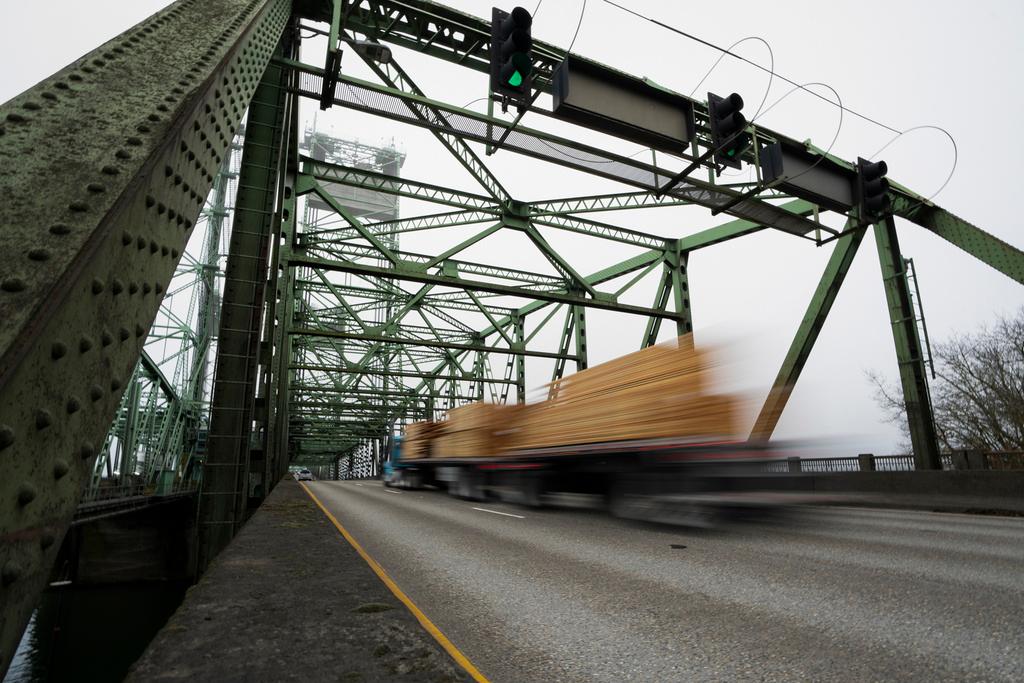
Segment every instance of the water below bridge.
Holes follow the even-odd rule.
[[[169,581],[78,587],[71,585],[51,588],[45,592],[20,643],[3,683],[21,683],[87,681],[95,683],[121,681],[132,664],[141,655],[148,643],[180,603],[189,584],[182,581]]]

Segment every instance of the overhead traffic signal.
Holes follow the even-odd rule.
[[[750,135],[744,131],[748,123],[741,112],[744,102],[739,94],[733,93],[724,99],[712,93],[708,93],[709,121],[713,148],[717,150],[714,157],[717,164],[731,167],[737,169],[741,168],[740,158],[751,142]]]
[[[509,13],[497,8],[492,8],[490,67],[491,92],[505,96],[524,106],[529,101],[532,81],[532,38],[531,33],[532,17],[528,11],[521,7],[517,7]]]
[[[884,161],[872,162],[859,157],[857,163],[859,196],[862,220],[869,222],[875,222],[889,212],[890,204],[888,195],[889,183],[886,178],[887,170],[887,165]]]

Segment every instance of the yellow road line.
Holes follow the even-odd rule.
[[[372,558],[303,482],[299,484],[350,544],[391,591],[409,610],[426,630],[477,683],[489,683],[488,679],[484,676],[395,583],[381,566]]]

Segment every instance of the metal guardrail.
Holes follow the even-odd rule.
[[[87,490],[81,499],[79,505],[86,505],[110,502],[131,498],[142,497],[159,497],[177,495],[198,490],[198,481],[183,481],[175,483],[169,490],[160,493],[156,493],[156,487],[151,485],[136,484],[105,486],[101,485]]]
[[[768,473],[832,473],[873,471],[886,472],[911,471],[915,470],[913,455],[884,455],[862,454],[854,457],[814,458],[789,457],[785,460],[766,463],[762,466],[762,471]],[[942,470],[1024,470],[1024,451],[1006,451],[992,452],[970,451],[958,451],[950,454],[943,454],[941,458]]]

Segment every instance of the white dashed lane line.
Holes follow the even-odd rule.
[[[489,513],[499,515],[511,517],[519,519],[525,519],[524,516],[508,513],[486,509],[482,508],[474,507],[471,509],[475,510]]]

